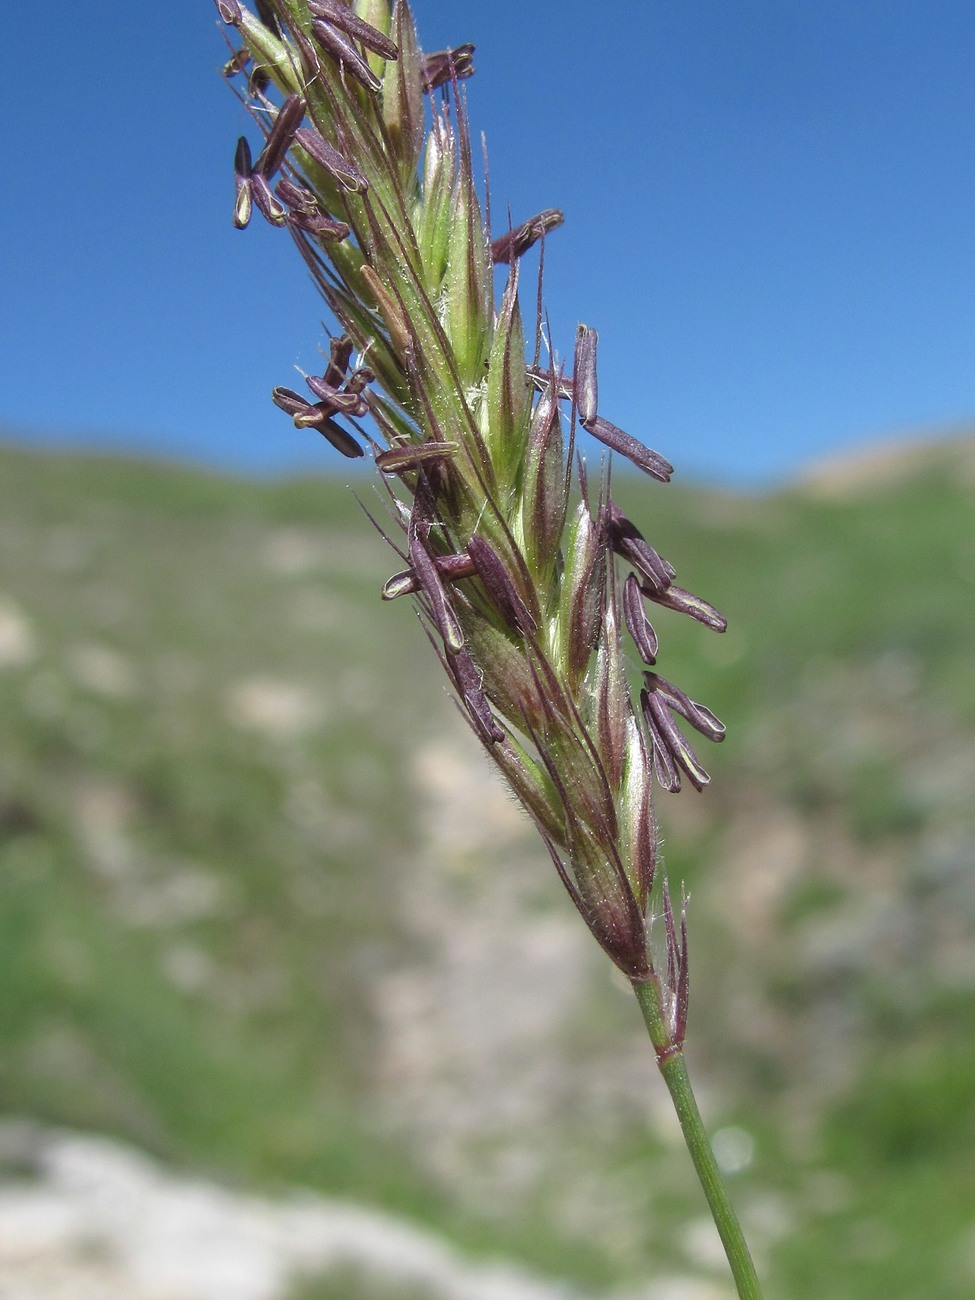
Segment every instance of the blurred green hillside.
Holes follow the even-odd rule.
[[[695,1186],[633,1005],[563,895],[545,854],[502,791],[446,694],[440,670],[407,603],[383,605],[379,585],[398,566],[344,484],[326,478],[264,485],[121,459],[39,454],[6,447],[0,463],[0,1111],[124,1136],[172,1163],[264,1189],[302,1184],[384,1206],[439,1228],[470,1253],[505,1254],[533,1269],[603,1290],[680,1272],[720,1279]],[[617,479],[617,495],[686,584],[730,616],[726,637],[662,612],[660,669],[729,724],[726,743],[704,755],[713,787],[658,799],[667,871],[692,892],[690,1063],[773,1300],[960,1299],[975,1295],[975,444],[962,439],[905,456],[877,456],[761,497]],[[382,506],[367,478],[356,486],[371,511]]]

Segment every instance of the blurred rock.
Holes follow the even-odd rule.
[[[204,1181],[169,1173],[144,1154],[108,1139],[45,1129],[25,1120],[0,1123],[0,1295],[5,1300],[284,1300],[296,1279],[339,1269],[359,1269],[379,1285],[395,1282],[419,1288],[433,1300],[571,1300],[573,1292],[502,1266],[476,1266],[465,1261],[441,1239],[378,1211],[310,1195],[297,1195],[277,1201],[233,1192]]]

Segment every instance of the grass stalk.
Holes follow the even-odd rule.
[[[634,991],[657,1056],[658,1067],[671,1096],[687,1147],[706,1198],[711,1215],[720,1237],[734,1278],[740,1300],[761,1300],[762,1293],[753,1261],[739,1221],[725,1186],[693,1091],[682,1045],[672,1046],[661,1004],[663,989],[657,977],[633,983]]]

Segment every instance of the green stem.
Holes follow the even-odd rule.
[[[684,1137],[730,1265],[740,1300],[761,1300],[760,1284],[742,1230],[723,1183],[692,1089],[682,1049],[673,1045],[661,1005],[661,987],[657,976],[644,981],[634,981],[633,987],[657,1055],[659,1069],[671,1095]]]

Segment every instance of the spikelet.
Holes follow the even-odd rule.
[[[234,223],[244,228],[255,212],[290,233],[340,326],[324,374],[308,378],[309,397],[278,387],[273,401],[301,427],[315,429],[345,456],[359,456],[368,445],[390,494],[404,568],[386,583],[384,598],[412,595],[472,729],[534,822],[572,899],[606,953],[632,981],[658,980],[672,1049],[683,1039],[687,999],[686,935],[664,882],[660,900],[666,930],[661,971],[653,967],[648,920],[658,857],[651,782],[676,792],[685,780],[701,790],[709,778],[679,726],[682,721],[713,742],[724,737],[719,720],[654,671],[660,646],[646,604],[683,612],[719,632],[726,624],[716,609],[674,584],[675,572],[603,489],[593,504],[582,473],[571,483],[577,424],[657,481],[669,481],[671,464],[599,414],[596,331],[579,326],[571,374],[538,364],[543,348],[542,311],[537,311],[529,363],[519,300],[520,257],[562,223],[561,211],[549,208],[492,238],[479,203],[461,81],[473,73],[472,45],[422,57],[406,0],[263,0],[264,23],[235,0],[216,0],[220,15],[241,37],[227,74],[250,70],[248,101],[265,134],[255,162],[246,139],[236,149]],[[636,702],[629,685],[627,636],[646,670]],[[493,266],[508,268],[500,302],[494,298]]]

